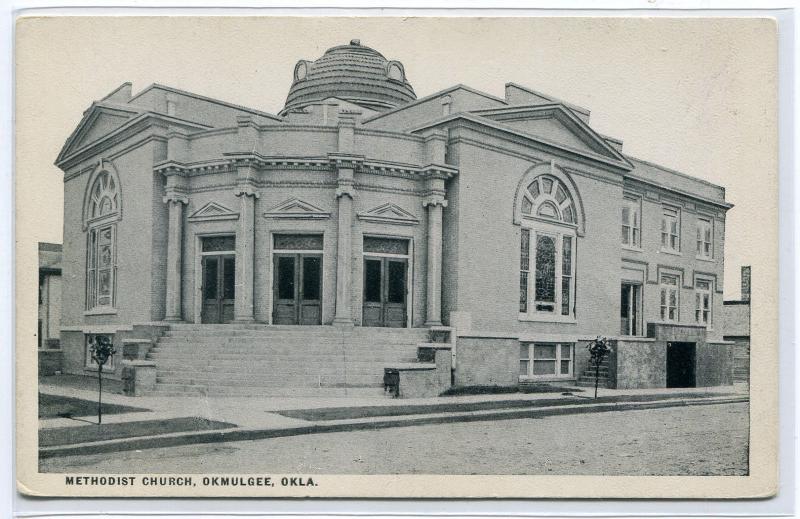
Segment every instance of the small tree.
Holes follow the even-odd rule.
[[[116,352],[113,346],[111,339],[105,335],[96,335],[90,350],[92,359],[98,366],[98,386],[99,390],[98,399],[98,424],[102,424],[102,375],[103,367]]]
[[[595,368],[595,393],[594,398],[597,399],[597,394],[599,382],[599,370],[602,363],[605,358],[612,350],[608,344],[609,340],[599,336],[587,345],[590,355],[590,364]]]

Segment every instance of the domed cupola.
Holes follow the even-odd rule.
[[[383,55],[371,48],[361,45],[359,40],[352,40],[349,45],[336,46],[327,50],[323,56],[313,62],[302,60],[295,65],[293,82],[281,115],[293,110],[334,97],[377,111],[384,111],[410,102],[416,99],[413,88],[406,78],[404,68],[400,62],[387,60]]]

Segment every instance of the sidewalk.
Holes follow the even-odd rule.
[[[566,396],[555,393],[477,395],[415,399],[401,399],[366,397],[208,397],[198,396],[176,397],[129,397],[117,394],[103,394],[106,403],[148,409],[149,412],[124,413],[104,415],[102,427],[114,427],[117,434],[125,423],[131,424],[129,437],[40,448],[40,458],[88,453],[109,452],[202,443],[250,440],[282,436],[421,425],[459,421],[480,421],[539,417],[568,414],[617,411],[693,405],[705,405],[748,401],[747,386],[738,385],[710,388],[627,390],[599,389],[597,402],[593,398],[593,390]],[[132,431],[143,421],[185,421],[188,417],[227,424],[232,427],[209,430],[190,430],[153,434]],[[96,391],[42,383],[40,393],[73,397],[94,401],[97,396]],[[57,418],[40,419],[40,430],[76,427],[97,428],[96,424],[86,424],[97,419],[89,416],[81,419]]]

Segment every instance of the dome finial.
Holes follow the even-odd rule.
[[[360,39],[353,39],[350,41],[350,45],[356,46],[360,46]]]

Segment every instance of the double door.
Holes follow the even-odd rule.
[[[294,253],[278,253],[273,256],[273,324],[306,325],[321,325],[322,264],[322,254]]]
[[[235,295],[235,254],[215,254],[213,255],[204,255],[202,259],[202,268],[203,280],[201,289],[203,302],[202,307],[201,322],[213,324],[227,323],[233,320]]]
[[[403,258],[379,257],[372,257],[366,256],[364,262],[363,326],[374,327],[405,327],[407,323],[407,282],[408,260]]]

